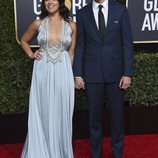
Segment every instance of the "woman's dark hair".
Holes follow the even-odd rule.
[[[70,15],[70,11],[65,5],[65,0],[58,0],[59,4],[59,12],[61,16],[65,21],[69,22],[71,19]],[[48,12],[45,8],[44,1],[46,0],[42,0],[41,7],[41,13],[40,18],[42,19],[46,17],[47,15],[48,17]]]

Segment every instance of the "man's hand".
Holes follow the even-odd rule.
[[[85,82],[84,82],[82,77],[75,77],[75,88],[78,89],[82,89],[80,88],[85,89]]]
[[[131,77],[126,76],[122,76],[121,81],[120,79],[119,87],[122,89],[127,89],[131,84]]]

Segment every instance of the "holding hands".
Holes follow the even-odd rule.
[[[128,89],[126,88],[130,87],[131,83],[131,77],[126,76],[122,76],[122,77],[119,83],[119,87],[122,89]],[[75,77],[75,88],[78,89],[85,89],[85,83],[82,77]]]
[[[78,89],[85,89],[85,83],[82,77],[75,77],[75,88]]]

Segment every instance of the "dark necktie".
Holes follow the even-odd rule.
[[[98,21],[99,31],[102,38],[104,37],[105,31],[105,23],[104,16],[102,10],[103,6],[101,5],[99,5],[98,19]]]

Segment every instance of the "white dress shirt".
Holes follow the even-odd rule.
[[[93,5],[92,3],[94,16],[96,23],[96,24],[99,29],[98,24],[98,19],[99,5],[102,5],[103,6],[102,10],[104,17],[105,22],[105,26],[107,26],[108,14],[108,0],[106,0],[102,3],[98,3],[94,0],[93,1]]]

